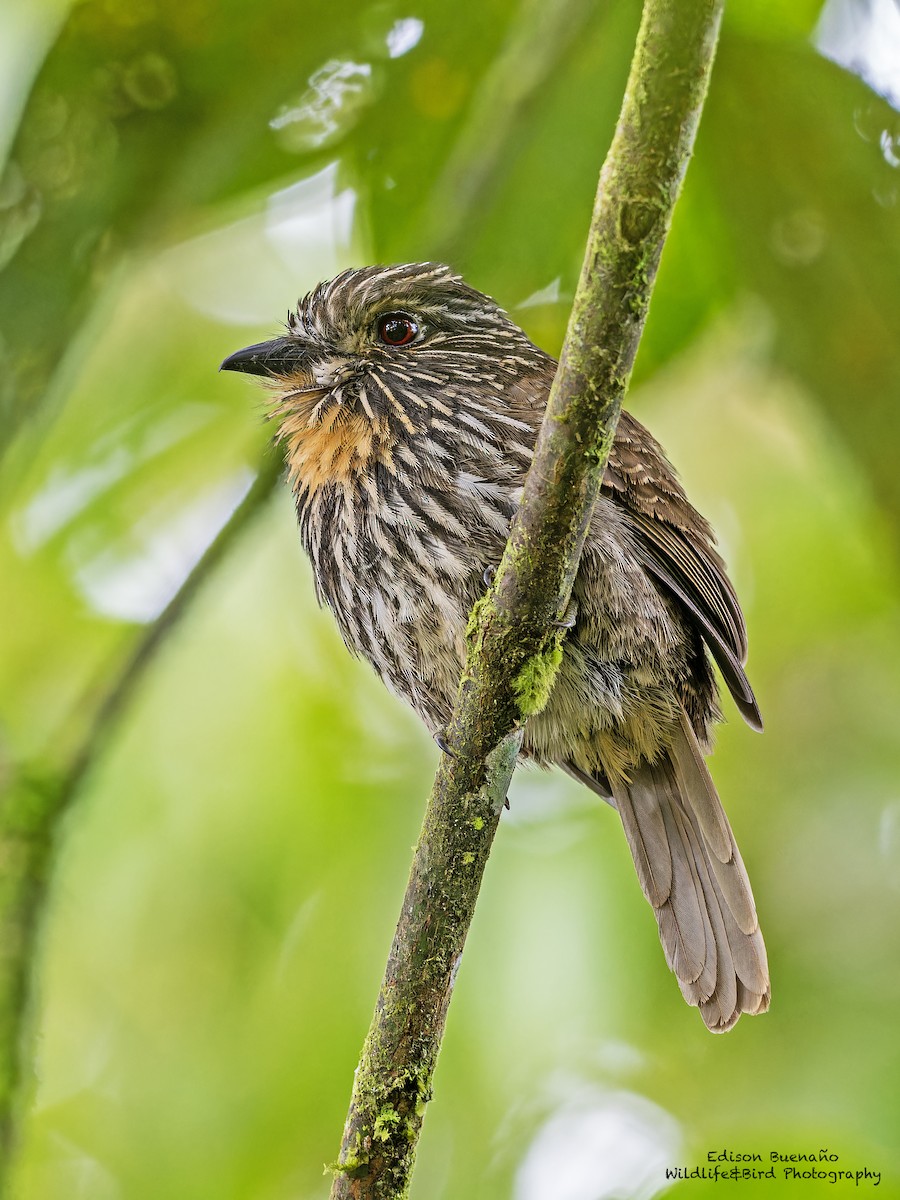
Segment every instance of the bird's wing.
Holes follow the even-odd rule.
[[[602,487],[619,504],[634,535],[636,551],[644,567],[692,613],[742,715],[752,727],[762,729],[762,721],[754,695],[743,668],[747,655],[746,629],[739,603],[715,544],[711,527],[689,502],[676,474],[653,436],[629,413],[623,410]]]

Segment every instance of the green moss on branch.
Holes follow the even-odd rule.
[[[563,658],[563,650],[557,639],[550,647],[526,660],[513,680],[513,691],[521,713],[524,718],[533,716],[541,712],[547,704],[554,682]]]

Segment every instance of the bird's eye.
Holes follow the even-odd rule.
[[[380,317],[377,324],[377,334],[380,341],[384,344],[391,347],[398,347],[406,345],[413,341],[419,333],[419,326],[408,314],[395,312],[386,314]]]

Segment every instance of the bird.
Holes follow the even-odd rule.
[[[451,715],[465,658],[467,621],[506,543],[557,366],[495,302],[443,263],[423,262],[347,269],[312,289],[289,314],[282,334],[229,355],[219,369],[256,375],[266,386],[319,602],[331,610],[347,649],[370,663],[389,689],[411,705],[440,745]],[[749,878],[705,760],[720,711],[713,659],[740,712],[752,727],[762,729],[760,711],[743,667],[748,654],[745,620],[709,523],[692,505],[658,442],[631,413],[622,410],[573,588],[571,626],[563,642],[563,658],[545,707],[525,722],[521,755],[544,766],[557,765],[616,808],[643,891],[654,911],[665,956],[685,999],[714,1033],[730,1030],[742,1014],[766,1012],[771,994],[766,951]]]

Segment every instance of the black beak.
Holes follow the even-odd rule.
[[[237,351],[226,358],[221,364],[219,370],[226,370],[262,376],[286,376],[303,365],[305,355],[303,346],[295,339],[287,337],[280,337],[267,342],[256,344]]]

